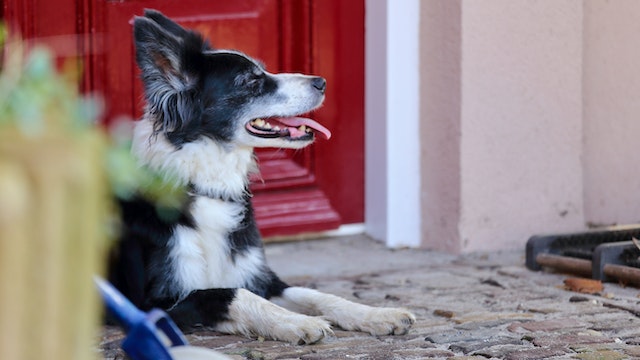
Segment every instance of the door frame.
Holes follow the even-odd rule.
[[[417,247],[421,245],[420,136],[419,97],[420,84],[419,59],[419,38],[420,0],[366,0],[366,43],[365,141],[365,232],[374,238],[383,241],[390,247]]]

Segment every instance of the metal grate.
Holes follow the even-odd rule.
[[[559,270],[587,275],[600,280],[612,280],[616,279],[634,283],[640,284],[640,250],[632,243],[631,238],[640,238],[640,226],[600,231],[566,234],[535,236],[531,237],[527,243],[526,266],[533,271],[540,270],[544,267],[554,268]]]

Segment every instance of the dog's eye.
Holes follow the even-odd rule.
[[[251,81],[259,81],[263,79],[264,75],[263,73],[255,74],[255,72],[251,78]]]
[[[256,67],[256,68],[253,69],[251,79],[255,81],[256,80],[262,80],[265,76],[265,72],[261,69]]]
[[[262,72],[258,74],[254,73],[249,73],[243,76],[242,75],[242,79],[240,82],[241,85],[252,87],[260,87],[264,80],[265,75]]]
[[[235,79],[235,84],[239,86],[255,86],[261,82],[262,78],[263,75],[257,75],[253,73],[244,73],[246,74],[238,75]]]
[[[263,81],[263,80],[262,76],[253,75],[248,81],[246,85],[256,88],[260,87]]]

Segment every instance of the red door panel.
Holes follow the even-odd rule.
[[[69,35],[72,45],[54,46],[66,56],[79,58],[85,75],[81,86],[84,91],[100,91],[105,95],[107,107],[106,123],[121,115],[139,118],[143,106],[141,85],[135,62],[130,23],[134,15],[141,15],[146,7],[158,9],[184,26],[196,29],[209,39],[214,47],[236,49],[263,61],[271,72],[298,72],[316,74],[327,78],[329,85],[325,106],[311,116],[329,127],[335,136],[329,141],[320,140],[305,150],[257,149],[261,173],[251,180],[257,219],[263,235],[281,235],[335,228],[342,223],[362,222],[363,218],[363,105],[364,1],[318,0],[240,0],[232,1],[186,0],[177,1],[161,0],[121,1],[91,0],[32,0],[26,3],[19,0],[2,0],[2,14],[8,21],[22,24],[20,30],[27,37],[54,40]]]
[[[317,119],[331,129],[333,135],[330,141],[318,141],[313,149],[318,185],[331,201],[332,205],[340,215],[343,224],[360,223],[364,221],[364,71],[365,2],[360,0],[313,0],[311,28],[313,41],[313,48],[311,60],[314,65],[314,72],[321,74],[327,79],[327,95],[324,106],[317,113]]]
[[[195,29],[210,39],[214,47],[223,48],[239,49],[277,67],[279,60],[277,37],[260,41],[257,34],[273,32],[277,27],[277,10],[277,0],[228,1],[186,0],[178,2],[149,0],[122,2],[98,1],[98,4],[105,10],[106,47],[105,60],[108,73],[104,80],[109,101],[109,119],[121,114],[134,115],[135,119],[142,113],[142,90],[135,61],[131,30],[131,21],[135,15],[141,15],[145,8],[154,8],[163,12],[184,26]]]

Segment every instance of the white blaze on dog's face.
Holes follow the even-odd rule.
[[[174,24],[167,28],[145,18],[136,18],[135,32],[137,61],[141,69],[147,103],[147,117],[155,120],[155,133],[163,133],[171,143],[178,148],[187,143],[206,137],[226,144],[247,147],[266,147],[301,148],[310,144],[318,136],[328,139],[331,135],[328,129],[303,115],[322,105],[327,81],[320,77],[297,74],[274,74],[267,72],[260,63],[239,52],[212,49],[198,34],[184,29]]]

